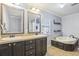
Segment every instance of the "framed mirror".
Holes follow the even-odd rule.
[[[41,31],[41,15],[40,14],[36,14],[31,12],[28,12],[28,32],[31,33],[40,33]]]
[[[1,6],[1,10],[2,14],[1,13],[2,17],[1,24],[2,29],[1,33],[4,34],[17,34],[24,33],[24,27],[23,23],[24,19],[23,21],[24,17],[24,10],[19,8],[14,7],[2,4]]]

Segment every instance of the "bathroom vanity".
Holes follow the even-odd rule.
[[[21,36],[13,38],[1,38],[0,41],[0,56],[42,56],[46,54],[47,50],[47,36],[43,35],[32,35],[30,36]]]
[[[16,6],[11,5],[13,6],[11,6],[3,4],[0,4],[0,9],[1,7],[0,12],[0,22],[1,20],[0,25],[0,37],[1,35],[0,40],[0,56],[42,56],[46,54],[47,50],[47,36],[45,35],[34,35],[22,36],[19,34],[26,34],[27,32],[26,30],[28,29],[28,35],[30,33],[34,34],[33,33],[39,34],[37,33],[41,33],[41,23],[40,19],[41,21],[40,15],[31,13],[29,14],[28,15],[28,23],[30,24],[25,23],[24,20],[24,13],[25,13],[24,9],[20,8]],[[8,37],[3,38],[5,37],[2,37],[2,35],[5,36],[5,35]],[[16,36],[16,34],[18,34],[21,36]],[[26,26],[28,25],[28,28]],[[27,20],[26,18],[25,20]]]

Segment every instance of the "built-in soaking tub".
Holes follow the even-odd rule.
[[[65,37],[61,36],[63,37],[56,37],[56,38],[51,40],[51,45],[59,48],[67,51],[74,51],[78,45],[78,40],[74,38],[69,37]]]

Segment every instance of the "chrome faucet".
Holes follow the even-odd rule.
[[[10,34],[9,38],[10,37],[15,37],[15,35],[14,34]]]

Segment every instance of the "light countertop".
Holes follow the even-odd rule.
[[[28,40],[32,40],[41,38],[46,37],[48,36],[44,35],[29,35],[27,36],[18,36],[12,37],[0,38],[0,44],[3,44],[16,42]]]

